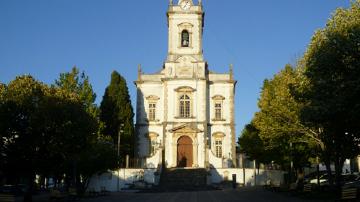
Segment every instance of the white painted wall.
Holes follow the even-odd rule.
[[[95,175],[91,178],[89,183],[88,190],[95,189],[95,191],[101,191],[101,187],[105,187],[108,191],[114,192],[118,191],[117,187],[119,181],[119,186],[120,190],[128,187],[129,185],[134,183],[143,179],[146,182],[150,184],[158,184],[158,180],[155,175],[156,169],[120,169],[116,171],[109,171],[100,175]]]
[[[236,182],[240,184],[244,184],[246,186],[255,186],[255,172],[256,174],[256,185],[265,185],[268,180],[271,180],[272,183],[277,184],[284,184],[284,174],[287,172],[276,170],[265,170],[259,169],[261,170],[248,169],[232,168],[234,169],[229,168],[226,168],[222,169],[212,169],[210,170],[211,176],[211,183],[213,184],[220,183],[224,181],[225,181],[227,175],[228,182],[232,180],[232,174],[236,174]],[[245,169],[245,182],[243,172]]]
[[[149,140],[147,136],[148,133],[155,133],[159,135],[157,140],[165,150],[165,161],[167,167],[175,167],[177,159],[174,153],[177,142],[174,138],[174,134],[168,131],[185,124],[191,125],[204,132],[200,132],[193,141],[197,154],[194,153],[194,159],[197,159],[196,166],[204,168],[207,162],[212,156],[206,156],[205,149],[206,147],[205,142],[211,145],[212,150],[214,151],[212,135],[217,132],[225,134],[223,141],[222,149],[224,158],[235,158],[235,150],[233,114],[233,101],[235,84],[230,73],[225,73],[219,74],[212,72],[206,71],[207,63],[204,61],[202,47],[203,15],[203,7],[200,5],[194,5],[188,10],[181,9],[180,6],[174,4],[169,6],[168,15],[168,29],[169,43],[167,60],[165,60],[163,69],[154,74],[144,74],[140,71],[138,80],[135,82],[137,87],[137,111],[136,115],[137,143],[137,153],[139,157],[152,158],[148,160],[157,165],[153,156],[149,156]],[[192,101],[192,118],[179,118],[179,93],[176,89],[187,86],[195,90],[189,94]],[[213,121],[214,117],[214,102],[212,97],[216,95],[220,95],[224,98],[222,110],[224,120],[218,121]],[[145,99],[149,96],[157,97],[156,121],[147,121],[149,101]],[[190,33],[190,47],[181,47],[181,32],[185,29]],[[219,166],[216,159],[212,161],[218,167],[224,167],[221,162]]]
[[[133,184],[142,180],[149,184],[158,185],[160,175],[155,173],[157,169],[149,169],[120,169],[116,171],[109,171],[100,175],[95,175],[91,178],[89,183],[88,190],[93,189],[96,191],[100,191],[101,187],[105,187],[109,191],[114,192],[118,191],[118,181],[120,190],[129,187],[129,185]],[[283,177],[285,173],[284,171],[274,170],[263,170],[245,169],[245,182],[244,179],[244,170],[239,168],[219,168],[215,169],[210,169],[209,184],[215,184],[220,183],[227,180],[230,181],[232,180],[232,175],[236,173],[236,180],[238,184],[243,184],[246,186],[265,185],[269,179],[274,184],[279,184],[279,185],[284,183],[284,179]],[[255,171],[256,173],[256,185],[255,182]]]

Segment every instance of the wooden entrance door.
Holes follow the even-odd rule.
[[[177,166],[180,167],[192,167],[193,161],[193,147],[191,138],[187,136],[183,136],[178,139],[177,148]]]

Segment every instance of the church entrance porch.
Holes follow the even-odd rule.
[[[182,136],[178,139],[177,148],[177,167],[192,167],[193,163],[193,143],[190,137],[186,136]]]
[[[190,124],[183,124],[181,125],[169,130],[171,137],[171,152],[167,153],[172,156],[171,160],[169,164],[168,168],[199,168],[198,161],[198,146],[199,148],[198,140],[198,136],[197,134],[203,132],[195,126]]]

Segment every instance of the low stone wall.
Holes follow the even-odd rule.
[[[149,169],[122,169],[115,171],[110,171],[103,173],[99,175],[95,175],[91,178],[89,183],[88,190],[100,191],[101,187],[105,187],[106,190],[114,192],[122,189],[127,188],[131,185],[137,182],[145,182],[152,185],[158,185],[160,179],[160,175],[156,174],[157,169],[147,168]],[[279,184],[279,185],[284,183],[284,176],[285,172],[277,170],[261,170],[248,169],[236,168],[212,168],[208,177],[208,184],[215,184],[220,183],[226,181],[232,181],[232,175],[235,174],[236,176],[236,182],[245,186],[265,185],[269,180],[274,184]],[[243,177],[245,172],[245,178]]]
[[[211,184],[222,183],[220,182],[228,181],[232,181],[232,175],[235,174],[236,176],[236,181],[238,184],[242,184],[246,186],[265,185],[267,181],[271,180],[270,181],[275,184],[279,184],[279,185],[284,183],[284,176],[285,172],[284,171],[276,170],[266,170],[260,169],[260,170],[236,168],[219,168],[215,169],[211,169],[210,171],[211,175],[209,180]]]
[[[154,174],[158,169],[120,169],[116,171],[110,171],[98,175],[94,175],[90,180],[88,187],[88,191],[93,189],[96,191],[100,191],[101,187],[105,187],[106,190],[114,192],[128,187],[136,182],[143,181],[149,184],[158,184],[159,176]]]

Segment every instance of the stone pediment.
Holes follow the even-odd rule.
[[[161,99],[157,96],[155,95],[151,95],[149,96],[148,97],[147,95],[146,100],[150,100],[155,101]]]
[[[180,56],[180,57],[176,59],[176,62],[180,64],[182,64],[182,66],[192,66],[192,63],[197,62],[197,61],[194,57],[190,56]]]
[[[189,124],[185,124],[177,127],[172,128],[174,129],[169,130],[169,132],[174,133],[199,133],[203,132],[203,131],[194,126],[190,126]]]
[[[211,98],[214,100],[226,100],[224,99],[226,98],[221,95],[216,95]]]

